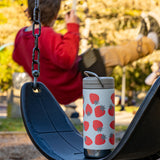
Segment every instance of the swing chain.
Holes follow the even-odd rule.
[[[35,7],[33,11],[33,20],[32,29],[32,33],[35,39],[35,45],[33,49],[32,58],[32,74],[34,78],[33,89],[37,89],[37,78],[39,77],[40,73],[40,61],[39,63],[40,57],[40,50],[38,46],[38,38],[40,37],[41,31],[40,13],[39,2],[39,0],[35,0]],[[38,26],[38,33],[35,32],[36,26],[37,24]]]

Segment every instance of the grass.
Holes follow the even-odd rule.
[[[126,106],[125,109],[126,112],[135,113],[136,113],[139,108],[140,107],[130,106]],[[120,111],[121,107],[122,106],[116,106],[115,109],[115,111]]]
[[[26,131],[24,126],[23,121],[21,118],[3,118],[5,119],[0,119],[0,132],[24,132]],[[116,126],[116,130],[117,132],[121,131],[125,131],[126,130],[128,126]],[[76,129],[80,132],[84,131],[83,130],[83,124],[78,124],[80,125],[74,125]]]
[[[0,119],[0,132],[6,132],[4,131],[11,132],[9,131],[25,132],[25,128],[23,122],[24,121],[20,118],[3,118],[5,119]],[[139,107],[131,106],[127,107],[129,106],[125,107],[125,111],[133,113],[137,113],[135,112],[137,111]],[[115,128],[117,132],[121,131],[125,131],[126,130],[128,126],[116,126],[116,128]],[[79,124],[81,125],[75,125],[75,128],[80,132],[84,131],[83,130],[83,124]],[[116,106],[115,109],[115,111],[120,111],[121,107],[120,106]]]
[[[118,125],[119,126],[115,126],[115,128],[116,132],[125,131],[127,130],[128,126]]]
[[[23,122],[21,118],[3,118],[5,119],[0,119],[0,132],[3,132],[8,131],[6,132],[12,131],[16,131],[21,132],[25,131],[25,128]]]

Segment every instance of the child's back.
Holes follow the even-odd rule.
[[[43,14],[49,14],[41,10],[42,18],[42,23],[41,34],[39,38],[40,60],[40,75],[38,80],[44,83],[49,89],[58,101],[58,102],[63,104],[67,104],[73,101],[82,96],[82,79],[81,74],[78,70],[78,63],[79,57],[78,59],[79,39],[79,26],[77,18],[72,10],[69,16],[68,14],[66,18],[67,26],[67,32],[64,36],[55,32],[52,28],[53,23],[54,25],[55,18],[58,14],[52,16],[52,21],[49,19],[47,23],[45,18],[43,22]],[[18,64],[23,66],[26,72],[32,77],[32,51],[34,47],[34,42],[35,40],[32,34],[32,27],[25,27],[20,30],[16,36],[14,52],[13,53],[13,58]],[[50,1],[52,3],[57,2],[52,0],[40,2],[40,8],[47,7],[45,6],[52,7],[46,2]],[[29,0],[29,15],[31,14],[30,10],[31,6],[34,7],[34,0]],[[34,33],[38,33],[38,25],[37,28]],[[55,7],[55,5],[52,6]]]

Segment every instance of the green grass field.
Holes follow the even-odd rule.
[[[4,119],[0,119],[0,132],[25,132],[25,129],[22,119],[18,118],[19,119],[15,118],[6,118]],[[116,131],[124,131],[126,130],[128,126],[116,126]],[[74,125],[76,129],[80,132],[84,131],[83,130],[83,124],[78,124],[80,125]]]
[[[17,131],[21,132],[25,131],[25,128],[23,122],[21,118],[3,118],[5,119],[0,119],[0,132],[4,132],[8,131],[6,132],[13,131]]]
[[[25,128],[23,122],[24,121],[20,118],[3,118],[5,119],[0,119],[0,132],[7,132],[5,131],[10,132],[10,131],[14,132],[12,131],[21,132],[25,132]],[[127,112],[136,113],[136,111],[137,111],[139,107],[129,106],[130,107],[125,107],[125,111]],[[126,130],[128,126],[116,126],[116,131],[124,131]],[[81,125],[75,125],[75,128],[80,132],[82,132],[83,128],[83,124],[79,124]],[[118,110],[119,112],[121,108],[120,106],[116,106],[115,109],[116,113]]]
[[[126,112],[135,113],[136,113],[139,108],[140,107],[130,106],[126,106],[125,109]],[[121,107],[120,106],[116,106],[115,109],[115,111],[120,111]]]

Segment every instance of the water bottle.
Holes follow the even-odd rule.
[[[115,109],[114,100],[115,96],[114,89],[114,79],[111,77],[98,77],[95,73],[87,71],[84,72],[89,76],[84,78],[83,79],[83,141],[84,153],[85,157],[90,158],[100,158],[104,157],[110,153],[114,148],[115,140]],[[89,75],[93,75],[90,78]]]

